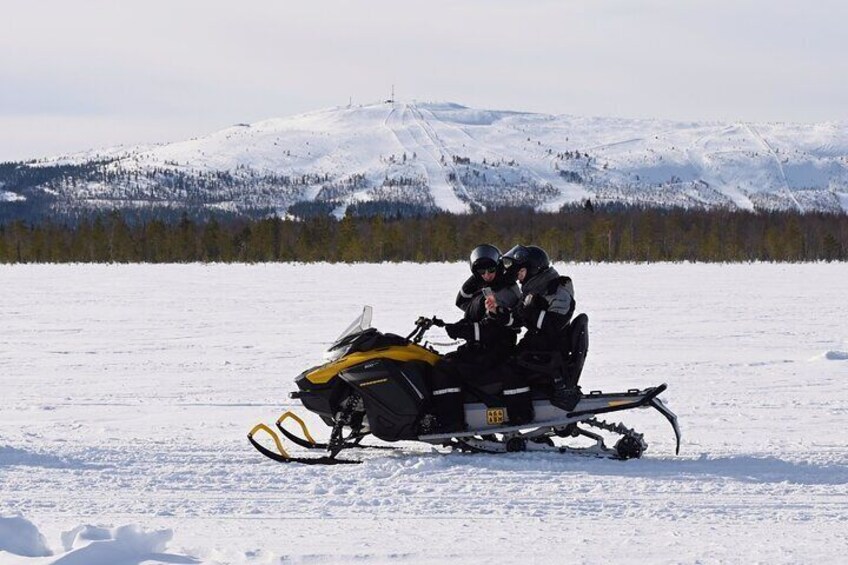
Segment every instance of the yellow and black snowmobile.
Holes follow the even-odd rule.
[[[498,393],[497,382],[486,390],[468,390],[464,405],[467,430],[443,434],[423,433],[422,419],[426,416],[430,398],[429,373],[442,356],[422,339],[427,331],[437,322],[436,318],[419,318],[412,333],[406,337],[382,332],[370,327],[372,310],[367,305],[361,314],[326,351],[324,364],[309,369],[295,378],[298,390],[289,395],[299,400],[306,409],[318,415],[331,429],[329,442],[320,444],[313,438],[303,420],[288,410],[276,422],[276,430],[264,424],[257,424],[248,435],[249,442],[262,454],[276,461],[315,464],[360,463],[356,460],[339,458],[337,454],[348,449],[395,449],[391,446],[361,444],[362,440],[370,434],[383,441],[413,440],[470,452],[496,453],[526,451],[572,453],[617,459],[639,458],[648,446],[642,435],[621,424],[608,423],[597,418],[600,414],[652,407],[661,413],[672,425],[676,439],[676,453],[680,447],[680,432],[675,414],[668,409],[658,396],[668,387],[664,384],[643,390],[633,389],[620,393],[591,392],[583,396],[570,412],[550,404],[550,391],[543,386],[533,388],[534,420],[522,426],[507,426],[508,414]],[[284,447],[278,432],[300,447],[325,452],[321,457],[291,457]],[[563,351],[565,358],[581,356],[577,363],[581,368],[587,347],[580,351]],[[562,441],[581,437],[589,440],[590,446],[569,446]],[[257,441],[258,432],[265,432],[273,441],[274,450]],[[619,437],[613,447],[606,446],[601,432]],[[302,435],[294,433],[284,425],[288,420],[298,425]]]

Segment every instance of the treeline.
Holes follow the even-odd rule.
[[[180,221],[170,223],[160,220],[133,223],[117,212],[69,225],[53,223],[29,224],[17,221],[0,225],[0,263],[57,262],[251,262],[284,261],[374,262],[387,261],[450,261],[466,259],[471,248],[482,242],[494,243],[505,250],[517,243],[541,245],[556,261],[694,261],[717,262],[761,261],[848,261],[848,215],[777,212],[704,211],[676,209],[594,208],[590,206],[564,209],[557,213],[538,213],[525,209],[504,209],[473,215],[439,214],[413,217],[347,216],[341,220],[321,215],[303,221],[276,218],[258,220],[213,218],[201,222],[184,215]]]

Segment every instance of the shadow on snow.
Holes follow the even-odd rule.
[[[794,462],[772,457],[761,457],[745,455],[720,457],[711,457],[704,455],[697,459],[675,458],[648,458],[626,461],[591,459],[553,454],[521,454],[486,455],[482,454],[450,454],[433,457],[424,456],[416,459],[420,464],[394,471],[401,474],[421,472],[423,467],[429,468],[428,472],[437,472],[441,468],[468,466],[488,471],[548,473],[552,474],[573,473],[584,473],[597,476],[614,476],[685,481],[690,480],[720,480],[725,479],[753,483],[791,483],[805,485],[848,485],[848,466],[836,463]],[[394,458],[370,459],[369,464],[390,460]],[[430,461],[421,465],[422,459]]]
[[[0,446],[0,467],[21,466],[49,468],[70,469],[95,469],[104,468],[104,466],[91,464],[70,458],[67,458],[55,455],[33,452],[8,446]]]

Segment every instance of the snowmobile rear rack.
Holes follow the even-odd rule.
[[[661,393],[667,389],[667,384],[664,383],[656,387],[649,388],[643,391],[636,389],[629,389],[626,394],[635,396],[644,395],[640,398],[631,402],[621,402],[614,405],[603,408],[599,408],[569,412],[567,416],[570,418],[582,416],[599,414],[650,406],[653,407],[663,415],[669,422],[672,426],[676,437],[676,454],[679,454],[681,439],[681,435],[676,415],[668,409],[658,397]],[[588,397],[597,397],[603,394],[598,391],[593,391]]]

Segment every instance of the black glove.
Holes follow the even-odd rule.
[[[498,306],[495,311],[488,314],[488,318],[496,323],[503,325],[508,325],[511,315],[511,311],[503,306]]]
[[[472,328],[467,322],[459,322],[455,323],[444,324],[445,329],[449,337],[453,339],[463,339],[467,340],[471,339],[472,333]]]
[[[433,317],[431,321],[432,321],[432,325],[434,325],[438,327],[445,327],[445,325],[446,325],[444,321],[436,317]]]

